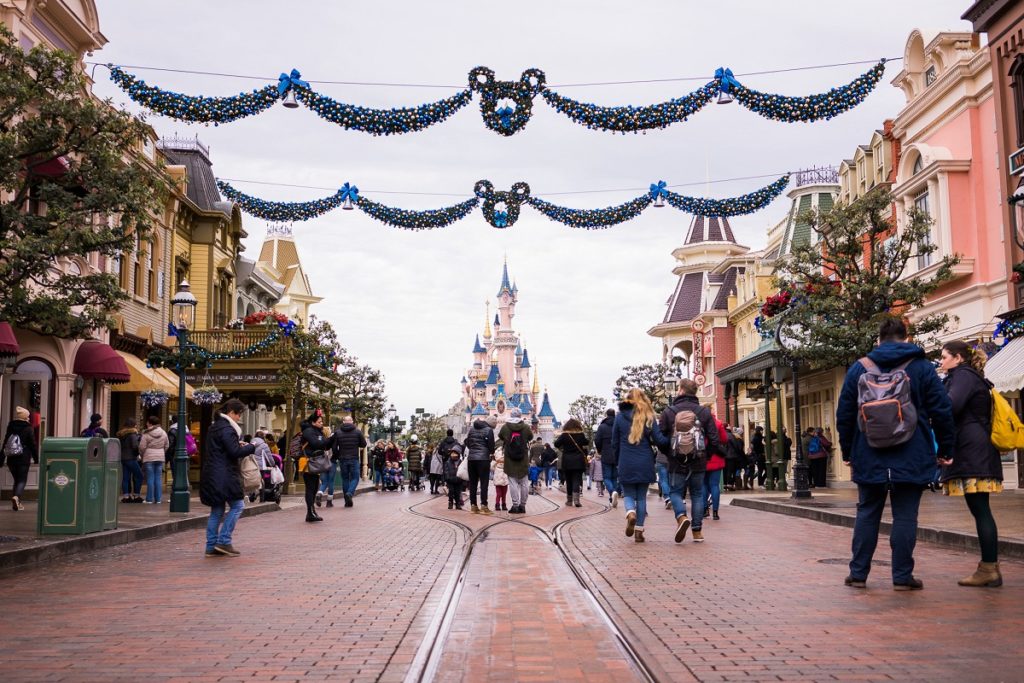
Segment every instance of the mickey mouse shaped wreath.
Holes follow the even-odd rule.
[[[528,200],[530,196],[530,189],[528,184],[524,182],[518,182],[512,185],[511,191],[494,191],[493,186],[488,180],[479,180],[474,187],[474,192],[476,196],[483,200],[482,211],[484,218],[492,227],[499,228],[511,227],[519,217],[520,205]]]
[[[492,130],[506,136],[510,136],[521,130],[529,120],[532,114],[533,99],[545,86],[545,73],[539,69],[532,68],[523,72],[519,81],[496,81],[493,70],[479,65],[469,72],[469,86],[471,90],[480,93],[480,106],[481,114],[486,126]]]

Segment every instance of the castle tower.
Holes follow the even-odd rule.
[[[555,415],[551,407],[547,390],[544,390],[542,406],[538,414],[540,437],[547,443],[552,443],[554,439],[554,431]]]
[[[498,354],[498,360],[501,376],[513,381],[517,378],[516,367],[516,349],[520,345],[512,327],[512,320],[515,314],[514,308],[517,298],[509,279],[507,261],[503,267],[502,280],[497,294],[498,300],[498,310],[495,320],[495,333],[494,346]]]

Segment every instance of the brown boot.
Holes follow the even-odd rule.
[[[634,539],[636,543],[641,543],[645,542],[644,533],[643,528],[638,527],[634,529]]]
[[[990,563],[980,561],[974,574],[958,581],[958,585],[964,586],[981,587],[997,587],[1002,586],[1002,578],[998,562]]]
[[[681,515],[676,519],[677,523],[677,528],[674,539],[676,543],[682,542],[685,538],[687,531],[691,524],[686,515]]]

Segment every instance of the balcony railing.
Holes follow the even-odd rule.
[[[243,351],[266,339],[272,328],[261,326],[257,328],[241,330],[205,330],[189,332],[188,341],[215,353],[226,353]],[[286,345],[290,343],[287,337],[283,336],[263,349],[258,350],[244,360],[277,359],[282,359],[285,353]]]

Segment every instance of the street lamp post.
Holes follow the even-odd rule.
[[[392,442],[394,441],[395,430],[396,424],[398,420],[397,415],[397,411],[392,403],[387,410],[387,416],[389,420],[389,441]]]
[[[193,326],[197,302],[196,298],[190,291],[190,286],[187,280],[183,280],[171,301],[173,318],[178,340],[179,360],[178,364],[179,382],[177,432],[173,465],[173,478],[170,511],[188,513],[190,508],[190,496],[188,476],[189,460],[187,455],[185,434],[188,427],[186,420],[186,369],[184,360],[187,347],[187,336],[189,328]]]
[[[679,363],[681,359],[675,356],[672,360],[671,365],[667,373],[663,379],[663,386],[666,396],[666,403],[671,405],[680,381],[679,372]]]
[[[775,339],[777,344],[789,361],[791,369],[793,384],[793,404],[796,456],[796,463],[794,467],[794,489],[791,496],[795,499],[808,499],[812,497],[809,486],[808,466],[805,457],[802,440],[802,429],[800,411],[799,376],[799,360],[792,352],[793,348],[783,341],[784,337],[782,330],[788,324],[785,316],[775,328]],[[792,344],[792,336],[787,341]]]

